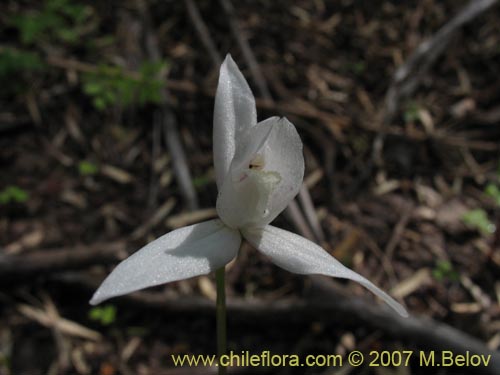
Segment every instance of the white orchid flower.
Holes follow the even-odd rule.
[[[221,67],[215,101],[213,138],[216,181],[219,192],[216,207],[219,218],[175,230],[153,241],[120,263],[96,291],[90,303],[97,304],[107,299],[136,291],[145,288],[210,273],[225,265],[236,257],[243,237],[278,266],[297,274],[318,274],[354,280],[367,288],[386,302],[401,315],[407,316],[406,310],[388,295],[362,276],[347,268],[316,244],[298,235],[269,225],[286,207],[299,191],[303,180],[304,164],[301,141],[294,125],[285,118],[272,117],[257,124],[255,99],[245,79],[229,54]]]

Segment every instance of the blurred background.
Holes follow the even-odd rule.
[[[216,191],[212,161],[212,116],[219,66],[226,53],[231,53],[256,95],[259,121],[273,115],[285,116],[295,124],[303,140],[306,164],[305,185],[295,203],[274,224],[316,240],[339,260],[374,282],[404,304],[412,316],[406,320],[396,317],[358,284],[293,275],[277,267],[245,243],[227,272],[229,349],[301,355],[380,351],[441,349],[495,355],[485,372],[500,373],[500,270],[500,113],[500,12],[495,0],[335,1],[242,1],[146,0],[105,2],[68,0],[2,1],[0,7],[0,375],[48,374],[216,374],[216,368],[174,368],[170,354],[215,354],[214,275],[173,283],[91,307],[87,302],[95,289],[118,261],[168,230],[215,217]],[[331,368],[231,368],[229,373],[312,374],[427,374],[415,355],[407,367],[353,368],[347,365]],[[476,373],[476,368],[460,368],[461,373]],[[458,373],[456,369],[441,369],[441,374]]]

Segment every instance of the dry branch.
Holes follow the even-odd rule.
[[[53,314],[50,314],[50,311],[46,311],[26,304],[17,304],[17,310],[23,315],[31,319],[48,328],[56,329],[65,334],[71,336],[79,337],[85,339],[95,341],[102,339],[102,336],[98,332],[85,327],[80,324]]]
[[[500,354],[490,353],[483,343],[445,324],[436,322],[432,320],[413,317],[401,318],[384,306],[380,307],[372,302],[351,295],[334,286],[332,281],[317,277],[311,277],[311,285],[306,299],[285,299],[277,301],[250,300],[235,298],[228,301],[228,308],[233,322],[245,322],[245,324],[290,324],[318,319],[346,324],[369,326],[382,331],[395,338],[427,349],[450,350],[457,354],[468,351],[480,354],[492,354],[491,364],[484,372],[495,374],[500,373]],[[126,245],[121,242],[77,248],[35,252],[21,255],[0,257],[0,283],[24,280],[30,282],[36,275],[45,274],[55,280],[78,285],[93,290],[98,286],[98,280],[85,278],[75,274],[57,275],[59,271],[85,268],[91,265],[109,263],[120,259]],[[159,309],[170,314],[185,314],[212,316],[214,312],[214,305],[208,300],[201,298],[183,298],[172,300],[166,300],[163,294],[148,292],[140,292],[117,299],[118,303],[138,304]]]
[[[201,41],[208,53],[212,61],[213,65],[217,68],[222,64],[222,58],[219,52],[216,47],[214,42],[210,34],[210,32],[202,18],[195,1],[193,0],[185,0],[186,7],[188,11],[189,16],[192,22]]]
[[[457,32],[467,23],[476,18],[495,4],[498,0],[471,0],[461,11],[440,29],[429,39],[421,43],[415,51],[403,65],[399,67],[394,75],[392,83],[386,95],[385,101],[386,111],[385,115],[387,123],[390,123],[398,110],[401,101],[405,98],[411,96],[420,84],[423,78],[438,58],[446,49]]]
[[[385,306],[380,306],[372,302],[348,293],[329,280],[322,277],[310,277],[311,285],[305,299],[292,298],[277,300],[272,300],[233,298],[227,301],[230,324],[243,324],[248,327],[277,326],[289,327],[294,324],[319,320],[357,327],[361,325],[380,330],[389,336],[420,349],[429,350],[451,350],[455,355],[465,353],[491,355],[491,360],[488,366],[475,368],[478,373],[493,374],[500,374],[500,354],[490,350],[479,340],[444,323],[437,322],[431,319],[412,316],[404,319]],[[201,297],[186,297],[167,300],[163,293],[139,292],[116,299],[117,303],[157,309],[166,314],[198,317],[203,316],[213,317],[215,310],[213,302]],[[94,290],[96,282],[74,274],[61,276],[58,281]]]
[[[89,246],[79,246],[72,248],[68,248],[49,250],[51,249],[42,250],[16,255],[6,255],[0,254],[0,283],[11,283],[31,279],[42,274],[49,275],[61,271],[65,271],[75,269],[82,269],[97,264],[107,264],[115,262],[120,259],[124,258],[125,252],[125,242],[100,243]]]
[[[252,76],[258,88],[260,93],[265,100],[272,101],[272,97],[268,88],[267,84],[253,52],[237,21],[236,15],[234,14],[234,10],[230,0],[218,0],[226,13],[226,19],[228,20],[231,31],[237,42],[249,67]]]
[[[166,144],[172,157],[172,164],[176,178],[181,188],[180,191],[184,198],[189,209],[194,210],[199,207],[197,196],[193,184],[185,152],[180,139],[176,117],[171,109],[167,99],[168,97],[168,90],[164,89],[162,93],[162,99],[161,108],[156,111],[155,116],[155,121],[163,126]],[[146,50],[149,57],[152,61],[161,61],[161,56],[156,35],[151,28],[152,23],[150,14],[147,5],[139,1],[139,6],[141,13],[144,26],[146,43]]]

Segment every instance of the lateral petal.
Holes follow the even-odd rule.
[[[405,308],[386,293],[362,276],[346,267],[325,251],[324,249],[299,235],[268,225],[263,228],[253,228],[242,231],[243,236],[256,248],[271,259],[275,264],[291,272],[301,274],[319,274],[341,278],[349,279],[357,282],[385,301],[388,305],[405,318],[408,314]]]
[[[295,126],[288,119],[284,117],[277,122],[269,136],[267,141],[261,150],[265,163],[264,171],[275,172],[279,174],[281,181],[273,191],[268,203],[268,213],[259,224],[263,226],[268,224],[274,220],[288,205],[293,198],[297,195],[303,182],[304,169],[303,145]]]
[[[294,126],[285,118],[272,117],[260,122],[245,133],[238,145],[228,173],[225,178],[217,200],[217,211],[221,219],[229,226],[233,228],[241,228],[247,226],[263,226],[271,222],[288,204],[298,192],[302,183],[304,171],[304,160],[302,152],[302,143]]]
[[[215,100],[214,117],[213,145],[214,151],[214,163],[217,185],[220,191],[224,178],[228,171],[236,149],[237,142],[242,133],[257,123],[255,100],[251,90],[247,82],[229,53],[225,59],[221,67]]]
[[[220,220],[216,219],[181,228],[166,234],[150,243],[120,263],[104,281],[95,293],[90,302],[93,306],[107,299],[136,291],[145,288],[209,273],[228,263],[237,255],[241,241],[240,234],[224,225]]]

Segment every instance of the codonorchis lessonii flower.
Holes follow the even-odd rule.
[[[286,207],[299,191],[304,176],[304,161],[302,151],[302,143],[294,126],[285,118],[273,117],[257,123],[256,109],[254,97],[246,81],[229,54],[221,67],[215,102],[213,140],[216,181],[219,192],[216,207],[219,218],[175,230],[153,241],[120,263],[104,281],[91,300],[91,304],[97,304],[110,298],[153,286],[209,273],[225,265],[236,257],[243,237],[278,266],[297,274],[319,274],[348,279],[358,282],[380,297],[400,314],[406,316],[406,310],[388,295],[362,276],[344,266],[319,246],[300,236],[269,225]]]

